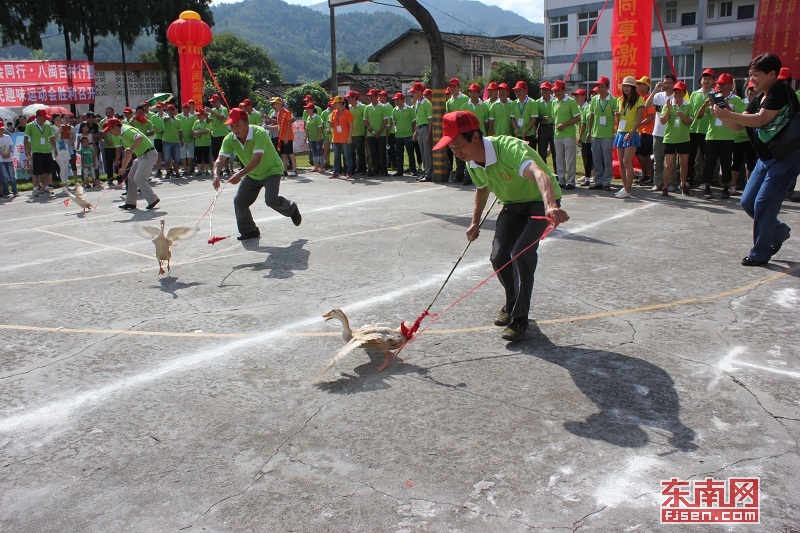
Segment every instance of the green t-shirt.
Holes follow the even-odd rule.
[[[259,111],[255,110],[248,115],[248,123],[251,125],[256,125],[261,126],[263,121],[262,115]]]
[[[522,177],[521,172],[524,165],[531,161],[541,168],[550,177],[557,200],[561,198],[561,191],[556,177],[543,161],[535,149],[519,137],[503,136],[484,137],[487,161],[496,160],[484,167],[480,166],[473,167],[473,162],[467,162],[466,168],[473,182],[479,188],[489,187],[501,204],[530,202],[542,200],[542,194],[535,181]],[[496,157],[491,157],[490,148],[494,153]]]
[[[241,143],[232,131],[224,139],[221,146],[220,155],[230,158],[234,153],[245,166],[249,163],[255,153],[263,153],[262,157],[257,167],[247,175],[252,179],[260,181],[272,176],[281,175],[283,171],[283,163],[265,129],[259,126],[251,125],[245,143]]]
[[[25,131],[25,136],[28,137],[32,153],[45,153],[50,154],[52,150],[52,146],[50,140],[51,137],[55,136],[55,132],[50,122],[45,122],[43,126],[39,126],[38,122],[34,121],[27,124]]]
[[[330,116],[331,112],[330,108],[326,108],[320,115],[323,121],[324,139],[328,140],[332,140],[332,133],[330,123]],[[353,126],[355,130],[355,121]],[[351,108],[351,114],[353,109]],[[361,127],[363,128],[363,122]]]
[[[164,123],[163,116],[157,115],[159,114],[154,114],[150,119],[153,126],[154,132],[155,130],[154,137],[156,139],[163,139],[163,135]]]
[[[123,147],[127,149],[131,147],[138,138],[142,140],[134,151],[134,154],[138,157],[144,154],[145,152],[154,147],[153,142],[140,131],[136,128],[128,125],[122,125],[120,138]]]
[[[312,115],[314,116],[306,117],[305,122],[305,126],[308,140],[313,141],[317,141],[321,140],[320,127],[324,127],[324,122],[320,114],[316,114]]]
[[[197,119],[192,126],[193,132],[198,132],[206,130],[204,133],[200,133],[198,136],[192,136],[195,146],[200,147],[211,146],[211,124],[206,120],[201,121],[202,120]]]
[[[366,106],[360,102],[357,102],[357,104],[349,108],[353,117],[352,134],[353,137],[360,136],[364,136],[366,132],[366,128],[363,122],[363,114]],[[326,110],[330,116],[330,110]]]
[[[696,118],[700,109],[708,98],[707,97],[709,93],[703,93],[701,88],[691,93],[689,100],[692,116],[695,118],[690,128],[690,133],[699,133],[705,135],[708,130],[710,119],[713,115],[709,111],[707,107],[703,117],[701,118]]]
[[[374,131],[375,132],[366,132],[370,135],[374,137],[377,132],[382,126],[386,118],[385,111],[382,104],[379,103],[374,106],[371,104],[364,107],[363,117]],[[388,133],[385,128],[381,135],[387,135]]]
[[[624,103],[623,98],[620,97],[617,102],[620,114],[617,132],[622,133],[628,133],[634,130],[634,126],[636,125],[638,116],[638,110],[644,107],[644,100],[641,96],[637,94],[637,99],[633,107],[623,109]]]
[[[447,100],[446,105],[446,112],[451,112],[456,111],[463,110],[465,105],[469,102],[469,97],[463,93],[459,93],[457,97],[451,97]]]
[[[305,108],[303,111],[302,118],[304,122],[307,121],[308,117],[308,112]],[[315,110],[317,115],[321,115],[322,111],[320,107],[319,106],[315,106]]]
[[[518,100],[510,101],[506,104],[509,114],[509,120],[516,124],[520,135],[527,131],[526,135],[531,136],[536,134],[535,129],[527,130],[535,116],[538,121],[539,111],[539,103],[528,96],[523,103]],[[495,130],[495,135],[498,133]]]
[[[669,111],[667,123],[665,125],[663,143],[668,144],[678,144],[690,141],[690,125],[679,119],[677,115],[679,109],[685,116],[694,118],[691,113],[692,107],[688,101],[684,100],[682,105],[678,106],[674,101]],[[667,106],[664,106],[660,116],[667,116]]]
[[[430,101],[423,97],[423,99],[413,105],[416,113],[416,117],[417,127],[428,125],[433,114],[432,111],[432,105]]]
[[[225,123],[228,116],[228,110],[223,106],[216,109],[212,107],[211,111],[225,116],[223,119],[218,119],[212,115],[210,115],[210,120],[212,127],[212,137],[224,137],[230,132],[229,128]]]
[[[412,137],[414,129],[413,124],[416,119],[416,114],[411,106],[405,105],[402,109],[397,107],[394,108],[393,113],[393,122],[396,127],[396,132],[395,134],[397,138],[408,138]]]
[[[164,116],[164,127],[163,142],[177,143],[181,142],[179,132],[182,132],[182,119],[177,115],[174,117]]]
[[[130,124],[131,125],[146,135],[149,131],[154,130],[152,122],[148,119],[143,123],[141,122],[134,116]]]
[[[558,131],[557,126],[580,116],[580,110],[576,101],[569,96],[565,96],[563,100],[554,102],[553,109],[555,110],[553,115],[555,124],[554,138],[570,138],[575,139],[577,136],[577,124],[573,124]]]
[[[553,124],[553,106],[555,99],[551,96],[550,100],[546,102],[543,98],[537,99],[538,107],[538,118],[539,124]],[[544,120],[544,117],[547,117],[547,120]]]
[[[396,129],[393,120],[393,113],[394,107],[391,103],[387,102],[387,103],[383,104],[383,110],[384,116],[387,120],[388,127],[388,131],[384,129],[384,131],[387,136],[389,133],[395,133]]]
[[[90,146],[80,148],[79,152],[81,159],[81,167],[86,168],[94,167],[94,149]]]
[[[511,120],[510,115],[513,107],[517,103],[510,100],[508,100],[504,103],[498,100],[491,105],[490,109],[489,118],[493,123],[493,136],[504,135],[511,135],[513,132],[511,125]],[[538,103],[537,105],[537,113],[538,111]]]
[[[194,141],[194,137],[192,135],[193,125],[197,120],[197,116],[193,114],[188,116],[181,114],[179,116],[181,120],[181,128],[184,142],[188,143]]]
[[[589,114],[593,116],[593,122],[591,132],[591,136],[598,139],[613,138],[615,135],[615,119],[614,112],[617,107],[617,100],[609,93],[604,100],[598,95],[594,95],[591,100]]]
[[[119,137],[113,135],[109,132],[104,133],[106,141],[104,143],[104,148],[112,148],[121,146],[121,141]],[[101,133],[105,126],[108,120],[108,117],[105,117],[99,121],[98,126]]]
[[[480,129],[483,135],[486,135],[486,126],[489,116],[489,108],[485,101],[480,101],[476,104],[473,104],[471,100],[468,101],[463,108],[463,110],[470,111],[478,117],[480,125]]]
[[[588,102],[585,102],[584,105],[579,108],[581,117],[580,124],[583,134],[580,139],[580,142],[585,143],[590,142],[591,137],[591,133],[588,127],[589,118],[590,112],[590,106]]]
[[[706,136],[706,140],[735,140],[736,136],[738,132],[724,125],[721,120],[714,117],[709,107],[707,106],[705,116],[711,115],[708,124],[708,128]],[[746,107],[742,99],[738,96],[732,94],[727,97],[728,107],[736,113],[741,113],[745,111]]]

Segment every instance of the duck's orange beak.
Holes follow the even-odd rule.
[[[327,320],[329,320],[333,317],[332,316],[330,312],[328,312],[322,315],[321,316]]]

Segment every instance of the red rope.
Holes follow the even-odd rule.
[[[565,82],[569,77],[572,71],[577,63],[589,41],[589,39],[594,33],[598,23],[610,0],[606,0],[596,20],[588,34],[585,39],[576,57],[568,71],[564,79]]]
[[[672,57],[667,40],[663,24],[656,0],[653,0],[653,7],[656,14],[660,30],[665,47],[666,52],[671,71],[676,80],[678,79],[677,74]]]
[[[553,220],[545,216],[532,216],[531,219],[547,220],[550,223],[541,236],[526,247],[507,262],[463,295],[456,300],[440,313],[430,313],[426,310],[419,316],[411,328],[407,328],[404,323],[401,326],[401,330],[404,335],[408,337],[405,343],[398,348],[394,355],[399,354],[417,335],[422,333],[428,329],[463,300],[475,292],[486,283],[507,267],[519,257],[535,245],[541,241],[555,229],[555,224]],[[425,316],[432,316],[433,320],[420,330],[419,325]]]
[[[223,99],[227,108],[230,110],[231,108],[222,89],[221,88],[213,72],[210,68],[207,62],[203,56],[203,61],[211,77],[213,82]]]

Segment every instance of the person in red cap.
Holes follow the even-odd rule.
[[[489,112],[489,108],[486,102],[482,101],[480,97],[482,91],[480,85],[474,83],[469,86],[468,91],[469,100],[465,105],[463,109],[474,113],[478,117],[482,134],[487,135],[487,131]]]
[[[791,227],[778,219],[782,203],[787,194],[794,189],[800,170],[800,141],[786,145],[791,148],[777,157],[770,145],[778,134],[785,133],[777,129],[779,124],[784,124],[782,129],[791,127],[784,122],[786,113],[800,114],[800,102],[795,98],[790,86],[784,81],[777,79],[782,65],[780,58],[771,52],[754,57],[749,66],[749,74],[758,95],[748,106],[744,113],[737,113],[728,108],[715,105],[710,109],[714,117],[735,130],[745,128],[758,156],[758,160],[742,195],[740,203],[743,209],[753,220],[753,246],[748,254],[740,263],[744,266],[758,266],[766,264],[781,249],[783,242],[790,238]]]
[[[532,146],[537,146],[536,128],[539,112],[538,102],[528,97],[528,86],[526,82],[518,80],[513,89],[517,98],[510,106],[509,116],[514,135],[526,141]]]
[[[487,92],[487,100],[486,98],[487,107],[491,107],[491,105],[499,99],[498,93],[499,91],[499,83],[493,81],[488,84],[486,88]]]
[[[651,94],[651,79],[647,76],[643,76],[637,80],[637,90],[645,102],[642,121],[639,128],[640,140],[640,146],[637,148],[635,156],[641,169],[642,176],[636,179],[635,183],[640,186],[651,185],[654,179],[654,167],[652,158],[654,150],[654,140],[653,135],[656,123],[659,122],[655,109],[645,105]]]
[[[225,125],[228,115],[228,109],[222,105],[221,99],[216,93],[209,98],[209,106],[206,106],[205,110],[209,117],[211,125],[211,152],[212,160],[216,161],[224,138],[229,132],[229,128]]]
[[[477,117],[468,111],[445,113],[442,119],[443,136],[433,149],[441,149],[448,145],[459,159],[468,162],[467,171],[477,187],[471,223],[466,233],[468,240],[473,241],[480,235],[479,223],[491,190],[503,207],[497,218],[491,256],[491,262],[505,291],[505,302],[494,324],[505,327],[501,336],[508,341],[522,340],[528,326],[534,277],[538,259],[538,243],[530,246],[541,237],[550,222],[537,217],[548,217],[555,226],[565,222],[570,218],[560,207],[561,191],[554,176],[534,149],[523,140],[509,136],[483,137]],[[500,269],[516,256],[510,267]]]
[[[388,173],[388,168],[393,168],[397,169],[396,134],[396,127],[394,123],[393,116],[394,107],[390,101],[389,95],[386,90],[381,90],[378,94],[379,103],[383,108],[384,113],[388,121],[386,133],[387,137],[387,175]]]
[[[324,172],[323,144],[324,134],[324,123],[313,101],[311,101],[304,106],[305,123],[304,121],[309,147],[309,158],[313,167],[312,171],[321,173]]]
[[[349,109],[345,97],[338,95],[332,98],[334,108],[330,117],[330,124],[332,132],[332,145],[334,153],[333,172],[330,178],[335,179],[344,174],[346,179],[350,179],[354,177],[354,165],[352,145],[352,132],[354,119]],[[341,161],[344,160],[344,167]]]
[[[163,141],[163,150],[164,164],[167,171],[163,179],[178,178],[181,152],[181,147],[184,142],[182,124],[181,118],[177,114],[177,110],[173,104],[168,104],[166,108],[168,114],[163,117],[164,128]]]
[[[690,128],[690,135],[691,139],[689,159],[689,181],[691,188],[696,185],[697,177],[702,175],[704,166],[706,133],[709,125],[709,114],[700,115],[700,109],[708,104],[709,97],[713,92],[716,75],[714,70],[706,67],[703,71],[699,80],[700,88],[691,93],[689,100],[694,120]]]
[[[235,108],[230,111],[226,124],[230,126],[231,132],[224,138],[219,155],[213,166],[213,187],[219,191],[222,170],[227,160],[235,154],[244,167],[232,174],[228,180],[231,185],[240,184],[234,199],[234,205],[237,224],[240,235],[236,238],[241,241],[260,237],[260,231],[253,218],[250,207],[257,199],[261,189],[265,189],[265,204],[285,217],[290,217],[295,226],[299,226],[303,220],[297,204],[279,195],[280,185],[284,163],[270,140],[269,136],[263,127],[249,124],[249,115],[244,109]]]
[[[350,113],[353,115],[352,141],[350,147],[353,153],[353,170],[355,175],[367,175],[366,149],[366,128],[363,119],[364,111],[366,107],[360,100],[360,94],[356,91],[350,90],[346,95]]]
[[[16,180],[13,165],[13,158],[14,144],[9,134],[6,130],[5,121],[0,119],[0,182],[2,185],[2,198],[7,198],[13,194],[14,197],[18,196]]]
[[[509,99],[510,89],[507,83],[503,82],[498,85],[498,100],[492,104],[490,108],[488,133],[490,136],[509,135],[513,134],[512,124],[510,114],[511,116],[512,107],[516,104]]]
[[[547,161],[548,149],[553,158],[553,169],[557,174],[558,168],[555,158],[555,151],[553,113],[552,85],[548,82],[544,82],[540,84],[541,97],[537,101],[538,106],[537,129],[537,149],[539,154],[545,162]]]
[[[589,122],[589,105],[587,99],[586,89],[580,88],[570,94],[575,100],[579,108],[580,118],[578,140],[581,144],[581,152],[584,169],[584,176],[580,185],[583,186],[590,186],[592,181],[593,168],[593,164],[591,148],[591,140]]]
[[[103,131],[119,138],[124,150],[124,155],[120,167],[119,175],[124,175],[129,164],[133,160],[127,182],[126,202],[119,208],[127,210],[137,209],[137,189],[141,192],[148,204],[147,209],[152,210],[157,206],[160,200],[150,186],[147,180],[158,156],[153,144],[143,132],[128,124],[123,124],[118,118],[108,118]]]
[[[408,167],[413,176],[417,171],[414,150],[413,136],[416,119],[416,114],[413,108],[407,106],[405,102],[406,98],[401,92],[397,92],[393,98],[395,105],[393,109],[393,113],[392,122],[395,128],[395,149],[397,161],[396,171],[394,176],[402,176],[404,167],[403,156],[404,148],[408,158]]]
[[[553,104],[554,142],[556,150],[554,160],[560,186],[565,190],[571,190],[576,188],[577,125],[580,121],[580,110],[576,101],[566,94],[566,84],[561,80],[556,80],[553,84],[554,100]]]
[[[54,195],[51,186],[51,169],[54,163],[52,154],[57,154],[56,134],[48,120],[50,117],[45,109],[41,109],[36,112],[34,121],[28,123],[25,129],[24,148],[27,157],[32,163],[32,179],[33,189],[32,196],[36,197],[42,194]]]
[[[703,179],[704,187],[704,197],[711,200],[713,196],[711,185],[716,177],[715,171],[718,160],[722,173],[722,189],[721,200],[730,198],[731,193],[735,193],[735,185],[732,181],[732,165],[734,142],[736,132],[721,121],[712,117],[708,122],[705,140]],[[710,107],[715,105],[727,107],[737,113],[743,112],[746,107],[741,98],[733,93],[734,81],[732,76],[728,73],[722,73],[716,81],[717,91],[709,92],[709,98],[701,107],[696,118],[702,119],[705,113],[710,113]]]
[[[609,193],[612,189],[611,184],[613,177],[613,143],[615,135],[615,114],[617,107],[617,100],[610,94],[610,79],[605,76],[601,76],[596,83],[595,87],[599,92],[591,98],[589,114],[589,126],[592,143],[592,156],[595,175],[594,183],[590,188],[594,190],[603,190]]]
[[[467,96],[460,92],[460,83],[459,79],[454,77],[449,80],[448,87],[450,93],[450,97],[446,102],[446,112],[451,112],[463,110],[466,104],[469,100]],[[453,154],[448,147],[447,156],[448,154],[448,169],[450,170],[448,182],[452,183],[457,182],[463,183],[467,179],[467,175],[464,162],[455,157],[455,172],[452,171],[453,163]]]
[[[673,97],[667,100],[663,109],[659,116],[659,121],[664,127],[664,145],[665,159],[664,176],[671,176],[677,157],[679,162],[681,181],[681,191],[685,196],[690,196],[690,188],[687,182],[688,176],[690,137],[690,126],[693,121],[690,104],[685,98],[687,87],[684,82],[678,82],[674,84]],[[662,183],[662,197],[669,197],[668,183]]]
[[[288,176],[298,176],[297,170],[296,157],[293,150],[294,132],[293,124],[297,121],[293,116],[290,110],[287,109],[282,98],[276,96],[270,99],[270,103],[274,112],[273,118],[278,127],[278,135],[277,150],[283,160],[284,166],[283,175]],[[292,171],[288,171],[290,162]]]
[[[433,115],[431,103],[426,96],[426,92],[431,90],[425,88],[423,83],[419,82],[415,82],[411,89],[413,102],[413,106],[415,113],[415,130],[412,138],[419,144],[422,160],[422,164],[423,168],[417,181],[422,182],[432,182],[432,127],[429,125]]]
[[[196,174],[210,175],[211,163],[211,126],[204,108],[196,112],[197,119],[193,124],[192,135],[194,143],[194,157],[198,170]]]
[[[195,163],[194,144],[193,127],[198,118],[195,113],[191,111],[191,105],[186,101],[182,106],[182,111],[179,116],[181,121],[181,130],[183,142],[180,149],[180,153],[183,169],[183,176],[186,177],[195,172]]]
[[[663,76],[661,81],[657,82],[653,90],[647,98],[645,102],[646,109],[652,109],[658,117],[653,128],[653,182],[652,191],[659,191],[666,187],[670,190],[676,190],[677,184],[677,173],[674,169],[672,174],[665,178],[664,173],[665,156],[664,141],[665,125],[661,123],[660,116],[668,100],[673,99],[674,87],[677,79],[672,73],[668,73]]]
[[[366,129],[366,146],[370,156],[369,161],[371,166],[367,175],[371,176],[388,175],[386,160],[386,139],[389,127],[389,118],[383,106],[378,100],[379,94],[376,89],[372,88],[367,93],[370,103],[364,109],[362,121]]]

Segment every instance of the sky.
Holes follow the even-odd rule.
[[[507,10],[513,3],[513,11],[525,18],[534,22],[543,23],[543,12],[544,0],[532,0],[511,3],[507,0],[480,0],[483,4],[499,6]],[[307,6],[317,4],[323,0],[284,0],[291,4]],[[222,3],[228,3],[242,0],[212,0],[213,4]]]

